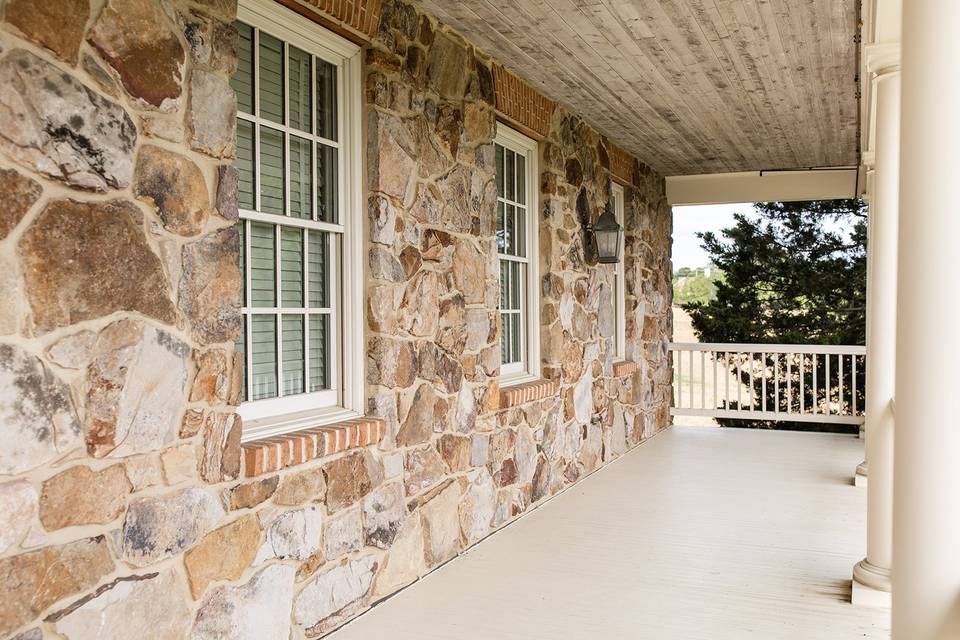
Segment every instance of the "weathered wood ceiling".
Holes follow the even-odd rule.
[[[664,175],[675,175],[853,165],[857,163],[856,0],[417,0],[426,10],[452,26],[549,97],[582,115],[603,133]]]

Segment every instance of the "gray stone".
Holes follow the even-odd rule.
[[[240,313],[242,298],[242,284],[239,266],[239,235],[236,228],[232,227],[208,235],[184,247],[182,255],[183,270],[180,278],[179,307],[190,322],[192,336],[202,344],[232,342],[240,337],[242,330],[242,317]]]
[[[236,98],[234,90],[226,80],[219,75],[200,69],[194,69],[190,80],[190,105],[188,115],[191,139],[190,144],[193,149],[218,158],[231,158],[235,150],[236,126]]]
[[[180,424],[180,409],[187,396],[191,348],[169,333],[138,321],[120,320],[103,331],[97,346],[97,357],[89,364],[85,424],[88,448],[93,455],[120,457],[160,449],[176,439]]]
[[[470,483],[459,507],[459,517],[462,533],[467,545],[477,542],[489,533],[496,506],[496,487],[486,467],[472,471],[467,475]]]
[[[234,587],[220,587],[211,591],[203,601],[197,613],[190,640],[288,640],[290,633],[290,610],[293,598],[294,582],[296,570],[291,565],[273,564],[256,573],[247,583]]]
[[[390,252],[379,247],[370,248],[369,259],[370,276],[375,279],[383,280],[391,282],[403,282],[407,276],[397,257]]]
[[[370,220],[370,241],[389,246],[393,244],[396,236],[396,210],[387,198],[377,195],[372,195],[368,202],[368,216]]]
[[[355,507],[343,511],[325,521],[323,537],[325,558],[329,561],[336,559],[350,552],[360,550],[363,546],[364,532],[360,509]]]
[[[0,555],[22,542],[34,524],[38,513],[38,496],[32,485],[27,480],[16,480],[0,484],[0,514],[3,514],[4,523],[0,530]]]
[[[81,427],[72,402],[69,387],[49,370],[40,359],[13,345],[0,345],[0,439],[4,444],[0,449],[0,474],[15,474],[49,462],[81,443]]]
[[[97,334],[89,330],[84,330],[74,334],[66,336],[53,344],[46,350],[46,354],[51,362],[68,369],[79,369],[85,367],[89,362],[93,354],[93,348],[96,342]]]
[[[365,540],[368,545],[386,549],[390,548],[398,533],[400,526],[406,515],[404,491],[402,484],[395,482],[384,485],[365,498],[363,505]]]
[[[406,517],[399,529],[380,570],[377,575],[373,596],[378,598],[394,593],[400,588],[409,584],[426,572],[424,549],[423,527],[418,512]]]
[[[193,546],[206,533],[216,526],[225,514],[218,500],[201,489],[193,487],[170,494],[133,500],[129,505],[119,541],[121,558],[136,566],[144,566],[179,553]]]
[[[0,60],[0,83],[5,89],[0,100],[0,148],[16,161],[39,172],[78,188],[98,191],[129,186],[133,171],[133,153],[137,137],[135,124],[122,108],[79,83],[76,79],[28,51],[17,49],[10,52]]]
[[[482,308],[472,308],[466,310],[465,314],[466,328],[466,339],[465,348],[470,351],[477,351],[487,344],[490,331],[490,316],[487,310]]]
[[[460,495],[460,488],[458,482],[453,482],[428,502],[421,509],[421,515],[423,520],[425,555],[428,566],[434,567],[453,557],[461,549],[461,531],[458,510]]]
[[[318,576],[302,590],[296,600],[293,612],[295,623],[305,629],[308,635],[318,635],[331,629],[358,610],[363,605],[362,600],[370,591],[378,564],[372,556],[353,559],[345,559],[338,565]]]
[[[321,508],[314,506],[309,506],[302,509],[284,512],[263,525],[265,532],[265,539],[254,560],[255,565],[270,559],[289,559],[306,560],[320,548],[322,516]]]
[[[27,308],[25,303],[24,286],[19,267],[15,254],[8,253],[0,256],[0,291],[4,292],[5,304],[0,305],[0,335],[6,335],[20,333],[22,327],[25,323]]]
[[[231,165],[222,165],[218,167],[218,177],[216,199],[216,207],[221,217],[227,220],[234,221],[239,218],[239,206],[238,201],[239,191],[239,172],[237,168]]]
[[[136,628],[136,637],[140,640],[165,640],[184,637],[190,626],[190,612],[186,599],[181,596],[182,581],[172,569],[163,572],[125,578],[110,584],[108,589],[96,592],[95,596],[57,620],[55,624],[56,631],[68,640],[122,640],[130,638],[132,630]]]
[[[592,390],[593,376],[591,371],[587,370],[573,388],[573,400],[575,417],[578,423],[585,424],[589,422],[593,413],[593,397]]]

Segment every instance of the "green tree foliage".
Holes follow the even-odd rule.
[[[716,284],[716,297],[708,302],[691,302],[682,306],[690,313],[694,329],[702,342],[865,345],[867,209],[861,200],[824,201],[755,204],[753,217],[737,213],[735,227],[722,230],[721,237],[711,232],[699,234],[704,248],[725,277]],[[857,381],[858,404],[862,407],[863,378],[862,369]],[[825,364],[821,356],[817,365],[820,381],[824,380]],[[757,354],[754,367],[774,367],[773,359],[761,363]],[[772,406],[772,390],[768,379],[768,406]],[[848,370],[845,374],[846,389],[853,382]],[[807,407],[814,398],[808,388]],[[749,374],[741,374],[745,384],[749,384]],[[813,363],[807,362],[809,376]]]
[[[685,267],[678,269],[673,279],[673,290],[674,300],[676,304],[684,305],[694,303],[707,304],[715,299],[717,290],[716,282],[722,278],[721,272],[715,267],[711,266],[710,268],[704,268],[692,269]]]

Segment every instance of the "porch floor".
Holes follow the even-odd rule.
[[[852,486],[851,474],[863,455],[862,441],[852,436],[693,427],[672,427],[372,610],[329,637],[335,640],[450,640],[529,640],[704,639],[821,640],[889,637],[889,612],[849,605],[851,568],[864,554],[866,491]]]

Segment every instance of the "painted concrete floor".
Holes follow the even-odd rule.
[[[866,491],[852,485],[851,474],[863,455],[863,442],[852,436],[689,427],[672,427],[490,538],[328,637],[334,640],[639,640],[716,640],[753,638],[765,640],[889,639],[889,612],[849,605],[851,567],[864,555]]]

